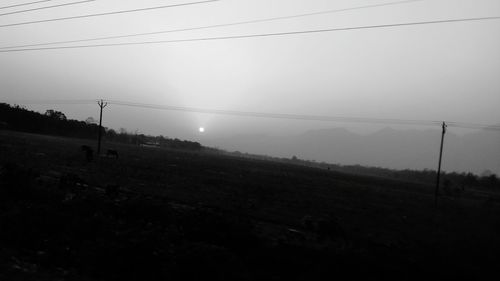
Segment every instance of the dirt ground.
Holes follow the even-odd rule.
[[[386,178],[361,176],[268,161],[247,159],[202,151],[197,152],[104,143],[104,150],[116,150],[120,157],[93,154],[93,160],[89,162],[81,145],[94,147],[96,143],[85,140],[0,131],[0,280],[323,280],[335,278],[369,278],[373,280],[418,280],[425,278],[455,279],[460,278],[488,279],[489,275],[497,273],[500,244],[500,197],[499,193],[469,190],[450,196],[440,196],[438,207],[434,207],[433,186]]]

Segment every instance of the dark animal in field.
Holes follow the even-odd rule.
[[[82,145],[81,147],[81,151],[85,152],[86,158],[87,161],[90,162],[93,160],[93,150],[90,146],[86,145]]]
[[[108,149],[106,155],[108,157],[112,157],[118,159],[119,157],[117,150]]]

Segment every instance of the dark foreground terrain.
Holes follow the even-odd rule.
[[[88,163],[80,146],[96,144],[82,140],[0,131],[0,280],[321,280],[365,278],[371,280],[472,279],[496,279],[500,262],[500,194],[490,191],[468,189],[451,192],[440,198],[438,209],[434,208],[433,186],[384,178],[350,175],[332,171],[280,163],[231,157],[209,152],[194,152],[104,143],[104,151],[110,148],[118,151],[120,158],[100,156]]]

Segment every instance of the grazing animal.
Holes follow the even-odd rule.
[[[81,147],[81,151],[85,152],[86,158],[87,161],[90,162],[93,160],[93,150],[90,146],[86,145],[82,145]]]
[[[108,149],[106,155],[106,156],[111,157],[113,157],[117,159],[119,158],[118,152],[116,150]]]

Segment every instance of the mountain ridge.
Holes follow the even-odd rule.
[[[441,134],[441,130],[435,129],[417,130],[419,129],[402,130],[386,127],[380,130],[364,135],[352,132],[345,128],[337,127],[329,129],[309,130],[301,134],[289,136],[250,135],[252,134],[213,139],[207,142],[208,145],[215,145],[223,149],[231,151],[239,151],[287,158],[296,156],[302,159],[320,161],[335,164],[350,165],[355,164],[396,169],[434,169],[437,165]],[[443,160],[443,170],[453,172],[473,172],[479,174],[489,170],[500,175],[500,133],[484,130],[480,130],[462,135],[449,131],[445,134]]]

